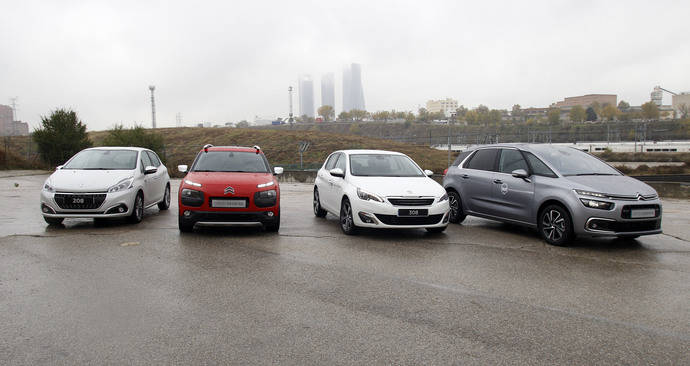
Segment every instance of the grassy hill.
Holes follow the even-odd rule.
[[[447,152],[437,150],[424,146],[413,145],[382,139],[362,136],[313,131],[244,129],[232,128],[163,128],[155,131],[165,137],[165,156],[166,164],[171,171],[176,171],[175,167],[179,164],[190,164],[200,149],[206,144],[221,145],[260,146],[273,166],[282,166],[288,168],[299,168],[299,156],[298,145],[300,141],[310,141],[310,146],[303,156],[304,168],[315,168],[321,165],[329,153],[341,149],[378,149],[398,151],[407,154],[412,158],[424,169],[429,169],[440,174],[447,166]],[[106,135],[106,131],[90,132],[94,145],[98,146]]]

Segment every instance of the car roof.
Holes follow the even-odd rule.
[[[150,149],[139,147],[128,147],[108,146],[101,146],[99,147],[95,147],[84,149],[87,150],[122,150],[141,151],[150,151]]]
[[[335,152],[340,152],[345,153],[349,155],[354,154],[382,154],[401,155],[405,155],[401,153],[393,151],[380,150],[358,149],[349,149],[345,150],[340,150]]]
[[[556,145],[549,143],[497,143],[499,144],[494,144],[476,145],[472,146],[467,149],[469,151],[473,151],[478,149],[487,148],[515,148],[528,151],[533,150],[534,147],[540,147],[547,146],[557,148],[564,147],[578,149],[574,146]]]
[[[232,151],[251,152],[256,152],[256,149],[252,147],[236,146],[210,146],[212,147],[208,147],[208,151]],[[259,152],[263,153],[263,151],[259,149]],[[205,148],[200,149],[203,151],[204,149]]]

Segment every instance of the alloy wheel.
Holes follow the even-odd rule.
[[[556,242],[561,240],[566,231],[566,226],[565,219],[560,212],[554,209],[552,209],[543,215],[542,222],[542,230],[544,235],[548,240]]]
[[[351,231],[353,224],[352,212],[351,207],[349,201],[345,200],[342,204],[340,222],[341,220],[341,225],[344,231],[347,232]]]

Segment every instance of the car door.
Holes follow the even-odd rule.
[[[319,192],[319,197],[320,205],[326,210],[332,212],[332,204],[329,200],[330,195],[332,187],[332,181],[333,177],[330,175],[329,171],[334,168],[337,161],[341,153],[332,153],[327,159],[323,167],[318,171],[316,179],[315,184]]]
[[[164,178],[166,173],[165,169],[160,160],[154,152],[150,151],[146,151],[147,154],[153,166],[157,168],[157,172],[149,175],[153,181],[153,187],[152,187],[154,195],[155,195],[153,199],[157,202],[162,200],[165,188],[166,182]]]
[[[461,198],[469,210],[473,212],[485,214],[490,214],[494,205],[492,194],[494,183],[496,162],[499,150],[495,148],[484,148],[476,151],[464,165],[462,169],[458,172],[460,179]]]
[[[533,206],[532,203],[534,196],[534,183],[532,179],[528,178],[519,178],[511,176],[513,171],[521,169],[530,174],[530,169],[524,156],[520,150],[511,148],[504,148],[500,150],[496,178],[493,182],[493,190],[492,194],[496,204],[491,215],[513,220],[524,222],[531,222]]]
[[[333,206],[334,212],[339,212],[342,198],[344,193],[344,188],[346,184],[347,170],[347,161],[348,159],[346,154],[340,153],[337,161],[334,167],[343,171],[344,175],[343,177],[336,177],[332,176],[331,188],[330,195],[329,199]]]
[[[156,182],[153,176],[154,174],[150,174],[146,175],[144,172],[144,199],[146,207],[152,203],[156,202]],[[142,171],[146,172],[145,171],[146,167],[153,166],[153,164],[150,159],[146,151],[142,150],[140,154],[140,158],[142,166]]]

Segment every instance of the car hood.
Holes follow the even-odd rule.
[[[190,172],[184,179],[202,184],[202,190],[212,195],[219,195],[223,196],[225,188],[229,186],[233,187],[235,196],[247,196],[254,193],[258,190],[257,185],[269,182],[274,181],[274,176],[270,173],[249,173],[227,172]],[[273,188],[278,188],[276,184]]]
[[[383,197],[394,196],[428,196],[439,197],[445,194],[445,190],[442,186],[432,179],[427,177],[362,177],[350,176],[350,183],[357,187],[369,192]]]
[[[56,171],[49,177],[47,182],[57,191],[74,192],[103,192],[120,181],[134,176],[134,170],[85,170],[61,169]]]
[[[654,188],[636,179],[624,175],[618,176],[589,176],[569,176],[563,177],[571,183],[573,189],[580,189],[612,195],[625,195],[636,196],[637,194],[646,195],[656,194]]]

